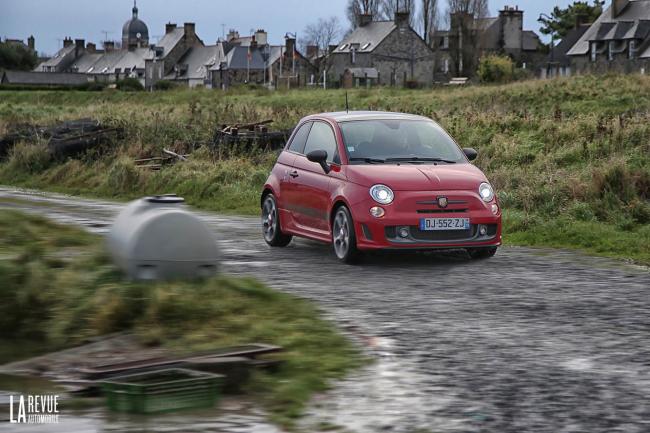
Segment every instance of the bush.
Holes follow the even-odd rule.
[[[126,78],[115,83],[118,90],[127,91],[143,91],[144,87],[138,79],[134,78]]]
[[[479,62],[479,66],[477,71],[477,75],[481,82],[488,83],[507,83],[513,81],[514,77],[514,65],[511,59],[507,56],[495,55],[488,55],[481,58]]]
[[[158,90],[163,91],[173,89],[177,85],[171,81],[167,80],[161,80],[156,82],[153,86],[154,90]]]

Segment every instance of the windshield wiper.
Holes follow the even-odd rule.
[[[384,163],[387,161],[383,159],[374,158],[360,157],[353,157],[349,159],[351,160],[349,161],[361,161],[372,164],[373,163]]]
[[[389,162],[442,162],[451,164],[455,164],[456,161],[440,158],[424,157],[403,157],[399,158],[389,158],[384,161]]]

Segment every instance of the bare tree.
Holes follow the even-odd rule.
[[[375,17],[379,17],[380,7],[380,0],[348,0],[348,4],[346,10],[346,14],[352,29],[357,28],[359,20],[358,19],[360,14],[369,14]]]
[[[481,20],[489,15],[488,0],[448,0],[447,18],[450,30],[450,44],[449,53],[454,65],[455,73],[462,75],[468,75],[474,72],[482,51],[483,33],[485,29]]]
[[[415,10],[415,0],[381,0],[380,11],[380,16],[384,19],[389,20],[393,20],[396,12],[407,12],[410,14],[409,18],[409,22],[412,27],[415,23],[414,24]]]
[[[303,48],[303,52],[307,52],[307,46],[317,46],[318,54],[314,62],[319,70],[319,76],[328,71],[331,65],[329,53],[329,47],[338,43],[342,35],[343,31],[339,18],[336,16],[332,16],[326,19],[319,18],[317,22],[307,25],[303,31],[304,38],[300,41]]]
[[[421,6],[419,15],[420,21],[419,30],[420,30],[423,38],[430,47],[432,44],[433,36],[437,28],[439,19],[438,4],[438,0],[421,0]]]
[[[448,14],[450,15],[456,13],[465,13],[470,15],[476,19],[485,18],[489,13],[488,0],[448,0]]]

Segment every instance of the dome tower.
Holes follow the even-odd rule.
[[[122,34],[122,48],[131,50],[140,47],[147,47],[149,44],[149,40],[148,27],[143,21],[138,18],[138,10],[136,0],[134,0],[134,5],[132,11],[132,18],[124,24]]]

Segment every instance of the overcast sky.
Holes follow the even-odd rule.
[[[235,28],[242,34],[247,33],[252,29],[263,28],[269,32],[270,42],[280,43],[286,32],[298,32],[298,38],[305,25],[319,17],[338,15],[346,26],[345,9],[346,0],[321,0],[315,1],[293,0],[138,0],[139,16],[149,27],[150,38],[154,43],[164,32],[164,24],[170,21],[176,23],[195,22],[198,34],[205,43],[214,43],[222,34],[223,29]],[[120,39],[122,26],[131,16],[132,0],[0,0],[0,37],[26,39],[31,33],[36,37],[36,49],[47,54],[52,54],[61,46],[63,37],[81,38],[98,43],[105,38],[103,31],[107,31],[109,39]],[[490,11],[494,16],[504,5],[517,6],[524,11],[525,29],[538,31],[539,26],[536,21],[540,13],[549,13],[555,5],[567,6],[569,0],[490,0]],[[446,0],[438,0],[444,7]]]

